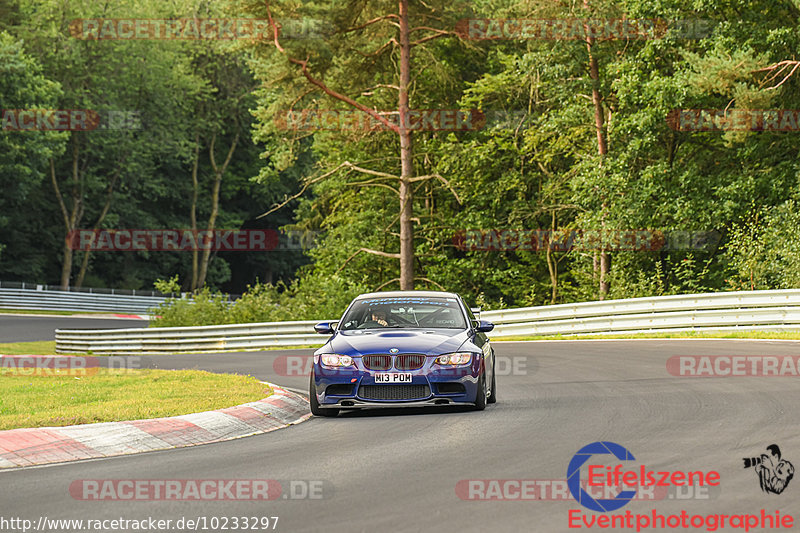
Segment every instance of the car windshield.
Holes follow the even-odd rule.
[[[340,330],[372,329],[389,328],[453,328],[462,329],[466,327],[465,319],[456,298],[438,297],[431,298],[417,297],[388,297],[357,300],[342,319]]]

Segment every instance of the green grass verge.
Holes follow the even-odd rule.
[[[6,369],[0,375],[0,430],[29,427],[41,427],[168,417],[229,407],[262,399],[272,394],[271,388],[251,376],[217,374],[194,370],[115,370],[99,369],[95,375],[84,376],[64,375],[35,377],[14,375]]]
[[[764,339],[787,340],[800,340],[800,331],[732,331],[702,332],[653,333],[622,334],[608,335],[589,335],[573,336],[557,335],[535,336],[517,336],[497,338],[491,338],[492,342],[506,342],[536,340],[574,340],[597,339],[692,339]]]
[[[310,345],[284,346],[276,346],[258,349],[259,350],[240,350],[243,351],[267,351],[278,350],[301,349],[311,349],[315,350],[322,347],[326,343],[322,342],[320,344]]]
[[[35,341],[32,342],[0,343],[0,355],[55,355],[55,341]]]

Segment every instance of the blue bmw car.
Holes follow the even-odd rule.
[[[379,407],[409,407],[451,405],[468,405],[479,411],[496,401],[495,356],[486,334],[495,327],[489,322],[476,319],[472,311],[458,294],[432,291],[400,291],[363,294],[351,303],[338,323],[323,322],[314,327],[318,333],[332,335],[326,344],[315,352],[310,382],[309,398],[312,414],[319,416],[336,416],[340,410]]]

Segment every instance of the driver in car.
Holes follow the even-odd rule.
[[[372,310],[369,322],[375,323],[381,326],[386,327],[388,326],[387,316],[385,311],[378,309],[374,309],[376,310]]]

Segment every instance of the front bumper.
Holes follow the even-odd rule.
[[[403,408],[443,406],[469,406],[474,405],[474,402],[463,402],[455,401],[451,398],[439,397],[440,398],[433,397],[426,400],[391,401],[367,400],[363,400],[356,398],[349,399],[345,398],[339,399],[335,404],[320,404],[320,408],[354,409],[367,408]]]
[[[320,408],[353,409],[383,407],[393,408],[402,407],[425,407],[453,405],[474,405],[476,400],[483,367],[482,357],[476,356],[468,366],[446,367],[435,364],[436,356],[428,356],[420,369],[411,371],[394,369],[382,371],[370,370],[364,367],[359,357],[354,358],[355,367],[333,369],[324,367],[318,361],[313,368],[313,384]],[[376,399],[363,392],[362,386],[395,387],[399,384],[390,384],[376,383],[375,374],[388,372],[395,373],[410,373],[413,380],[405,385],[420,386],[419,390],[425,390],[425,396],[405,399]]]

